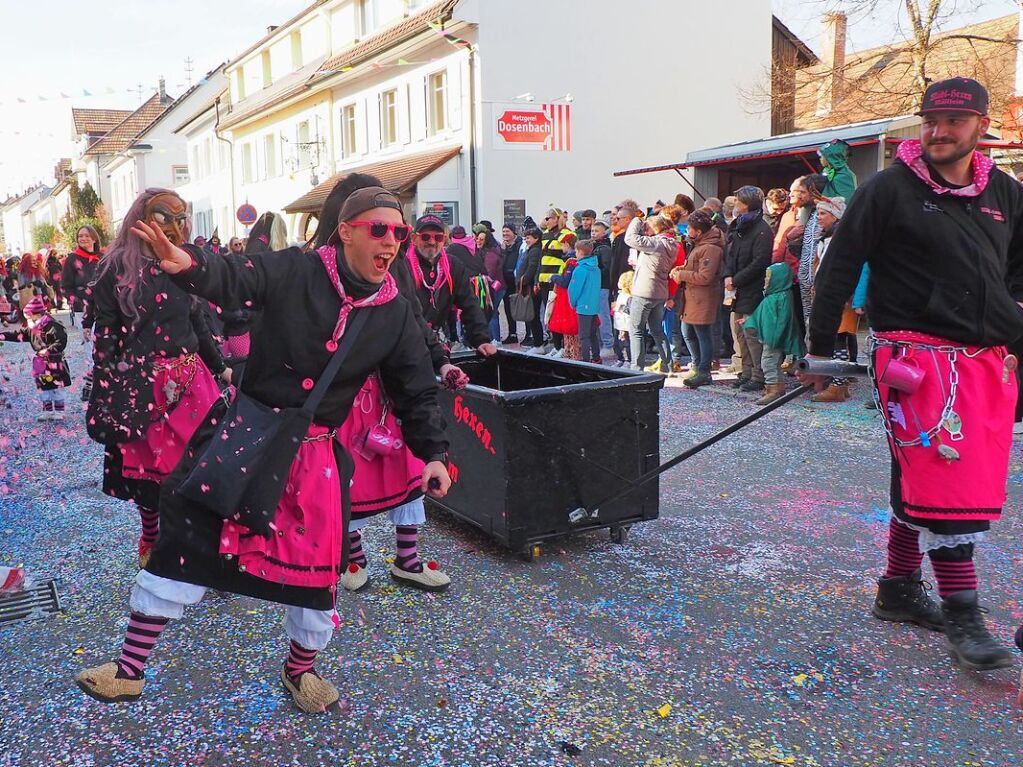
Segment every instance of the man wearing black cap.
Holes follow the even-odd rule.
[[[989,126],[987,90],[975,80],[956,78],[932,84],[922,98],[920,139],[903,141],[894,163],[861,186],[850,203],[816,278],[810,326],[810,356],[830,359],[843,307],[854,289],[865,261],[870,267],[867,311],[871,318],[870,354],[876,401],[884,422],[892,458],[891,503],[887,569],[880,581],[872,613],[882,620],[915,623],[946,634],[950,654],[965,668],[985,670],[1011,666],[1013,657],[987,632],[978,602],[973,550],[999,516],[1004,502],[1016,390],[1016,358],[1006,350],[1023,332],[1023,188],[976,149]],[[940,607],[926,594],[920,571],[924,551],[930,557],[942,602]]]
[[[160,535],[146,568],[138,574],[130,597],[131,614],[119,660],[83,671],[75,680],[88,695],[106,702],[137,700],[145,686],[144,666],[168,620],[181,617],[185,605],[198,603],[209,586],[286,605],[286,633],[291,641],[280,679],[298,707],[306,713],[320,713],[338,702],[338,690],[312,669],[318,652],[326,647],[336,626],[335,599],[338,576],[347,563],[348,490],[352,465],[335,437],[368,376],[378,370],[411,451],[426,464],[421,477],[421,490],[441,498],[451,484],[446,468],[447,443],[437,400],[437,384],[421,327],[388,271],[409,231],[397,198],[378,186],[354,191],[342,206],[336,231],[327,246],[306,253],[297,248],[233,258],[212,257],[200,249],[175,247],[158,227],[136,222],[132,231],[151,246],[159,266],[181,287],[219,305],[250,306],[263,312],[263,330],[253,338],[241,393],[269,410],[301,408],[317,385],[334,354],[348,342],[353,344],[334,379],[328,382],[305,438],[300,442],[280,498],[260,499],[275,512],[267,535],[239,509],[208,508],[176,492],[193,469],[200,467],[221,429],[241,428],[241,418],[222,424],[228,406],[221,400],[203,418],[181,461],[162,486]],[[257,463],[212,479],[202,492],[210,492],[212,484],[240,482],[266,467]],[[254,433],[244,447],[258,448],[262,433]],[[364,324],[349,337],[354,317]]]
[[[454,308],[460,309],[460,319],[466,344],[487,356],[497,353],[492,343],[487,321],[472,287],[471,274],[458,258],[450,258],[445,248],[447,232],[444,222],[435,215],[428,214],[419,218],[416,224],[413,242],[406,252],[406,258],[416,284],[424,318],[431,327],[437,330],[448,327]]]

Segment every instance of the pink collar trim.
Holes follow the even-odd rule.
[[[336,350],[336,344],[344,334],[349,314],[356,308],[370,307],[382,305],[394,299],[398,293],[396,284],[389,272],[379,290],[375,293],[363,299],[355,301],[348,297],[340,280],[337,263],[337,253],[335,247],[331,245],[326,245],[317,250],[333,286],[341,299],[342,303],[338,321],[333,332],[331,340],[328,344],[328,348],[333,347],[331,351]]]
[[[972,159],[973,182],[969,185],[960,189],[949,188],[935,182],[923,157],[922,145],[919,139],[910,139],[902,142],[899,146],[897,152],[897,159],[904,163],[918,178],[930,187],[937,194],[945,194],[958,197],[976,197],[983,193],[990,179],[990,174],[995,166],[992,160],[978,151],[974,151]]]

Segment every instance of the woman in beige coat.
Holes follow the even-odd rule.
[[[680,290],[675,299],[684,301],[682,309],[683,332],[693,360],[693,372],[683,381],[687,387],[694,388],[713,382],[710,372],[714,350],[713,326],[722,302],[722,266],[725,242],[723,234],[707,213],[696,211],[689,218],[688,231],[694,245],[684,265],[671,270],[671,279],[680,284]]]

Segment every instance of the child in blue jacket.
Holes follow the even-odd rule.
[[[600,364],[599,315],[601,279],[600,267],[594,251],[593,240],[581,240],[576,246],[577,263],[568,286],[570,304],[577,312],[579,323],[579,338],[581,349],[581,360]]]

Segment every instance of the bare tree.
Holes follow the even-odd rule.
[[[1019,30],[1014,16],[945,31],[956,18],[981,6],[979,0],[816,0],[803,6],[816,7],[820,16],[833,25],[818,65],[780,72],[776,55],[770,89],[755,85],[742,94],[750,111],[762,111],[780,98],[795,102],[795,127],[821,127],[874,118],[890,117],[914,111],[930,81],[954,75],[975,77],[988,85],[992,97],[993,115],[1000,114],[1015,90],[1015,67]],[[845,54],[845,24],[853,25],[867,23],[885,25],[895,31],[890,43],[861,52]],[[764,91],[771,93],[765,105]]]

